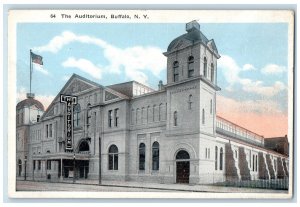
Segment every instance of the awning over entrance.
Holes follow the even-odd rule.
[[[38,155],[33,155],[33,159],[38,160],[46,160],[44,159],[50,160],[65,159],[70,160],[74,159],[74,153],[68,153],[63,152],[63,153],[48,154]],[[78,160],[89,160],[90,156],[90,154],[84,153],[75,153],[75,159]]]

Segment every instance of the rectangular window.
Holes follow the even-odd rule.
[[[108,113],[108,126],[111,127],[112,127],[112,110],[109,110]]]
[[[49,127],[49,137],[52,137],[52,124],[50,124]]]
[[[38,160],[38,170],[41,170],[41,160]]]
[[[180,81],[179,80],[179,74],[178,67],[176,68],[174,68],[174,82]]]
[[[46,125],[46,137],[48,137],[48,125]]]
[[[87,121],[86,119],[87,123],[87,126],[90,126],[91,122],[90,124],[91,120],[91,114],[90,110],[87,110]]]
[[[36,168],[36,163],[34,159],[33,161],[33,170],[37,169]]]
[[[118,108],[114,110],[114,115],[115,121],[114,119],[115,124],[114,122],[116,128],[117,126],[118,128],[119,116],[119,109]]]

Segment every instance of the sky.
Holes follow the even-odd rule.
[[[185,23],[146,23],[133,24],[127,23],[121,24],[86,23],[82,24],[48,23],[23,23],[17,25],[17,101],[25,99],[29,89],[30,48],[35,54],[42,55],[44,64],[42,67],[36,64],[33,65],[32,83],[32,91],[41,102],[47,107],[58,93],[73,73],[80,75],[104,86],[127,81],[135,80],[156,89],[160,79],[166,84],[166,58],[163,54],[171,41],[180,35],[185,33]],[[221,57],[217,64],[217,82],[221,90],[217,94],[217,114],[250,130],[266,137],[283,136],[287,134],[288,122],[288,97],[287,93],[288,77],[287,69],[288,39],[288,25],[283,23],[232,23],[204,24],[200,23],[200,29],[208,39],[214,39]]]

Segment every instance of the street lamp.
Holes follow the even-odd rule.
[[[27,161],[27,157],[26,155],[24,159],[25,165],[25,172],[24,179],[26,182],[26,169]]]
[[[73,183],[75,183],[75,154],[74,152],[73,159]]]

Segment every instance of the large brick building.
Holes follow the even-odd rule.
[[[157,91],[135,81],[117,84],[106,87],[74,74],[57,95],[45,112],[40,103],[31,96],[17,105],[18,116],[17,135],[17,176],[24,177],[24,166],[29,179],[53,179],[58,180],[71,178],[75,175],[76,179],[98,179],[101,173],[101,179],[110,180],[129,180],[168,183],[209,183],[223,181],[227,179],[246,180],[281,178],[288,176],[288,155],[264,147],[265,138],[216,115],[216,92],[220,90],[217,84],[217,61],[220,57],[214,41],[207,39],[200,29],[200,25],[196,21],[186,24],[186,33],[178,37],[171,42],[164,54],[167,58],[167,84],[160,83]],[[73,150],[66,150],[66,104],[60,101],[60,94],[77,96],[77,103],[73,109]],[[28,113],[20,115],[21,111],[28,111]],[[24,161],[26,156],[26,167]],[[25,117],[20,120],[20,116]]]

